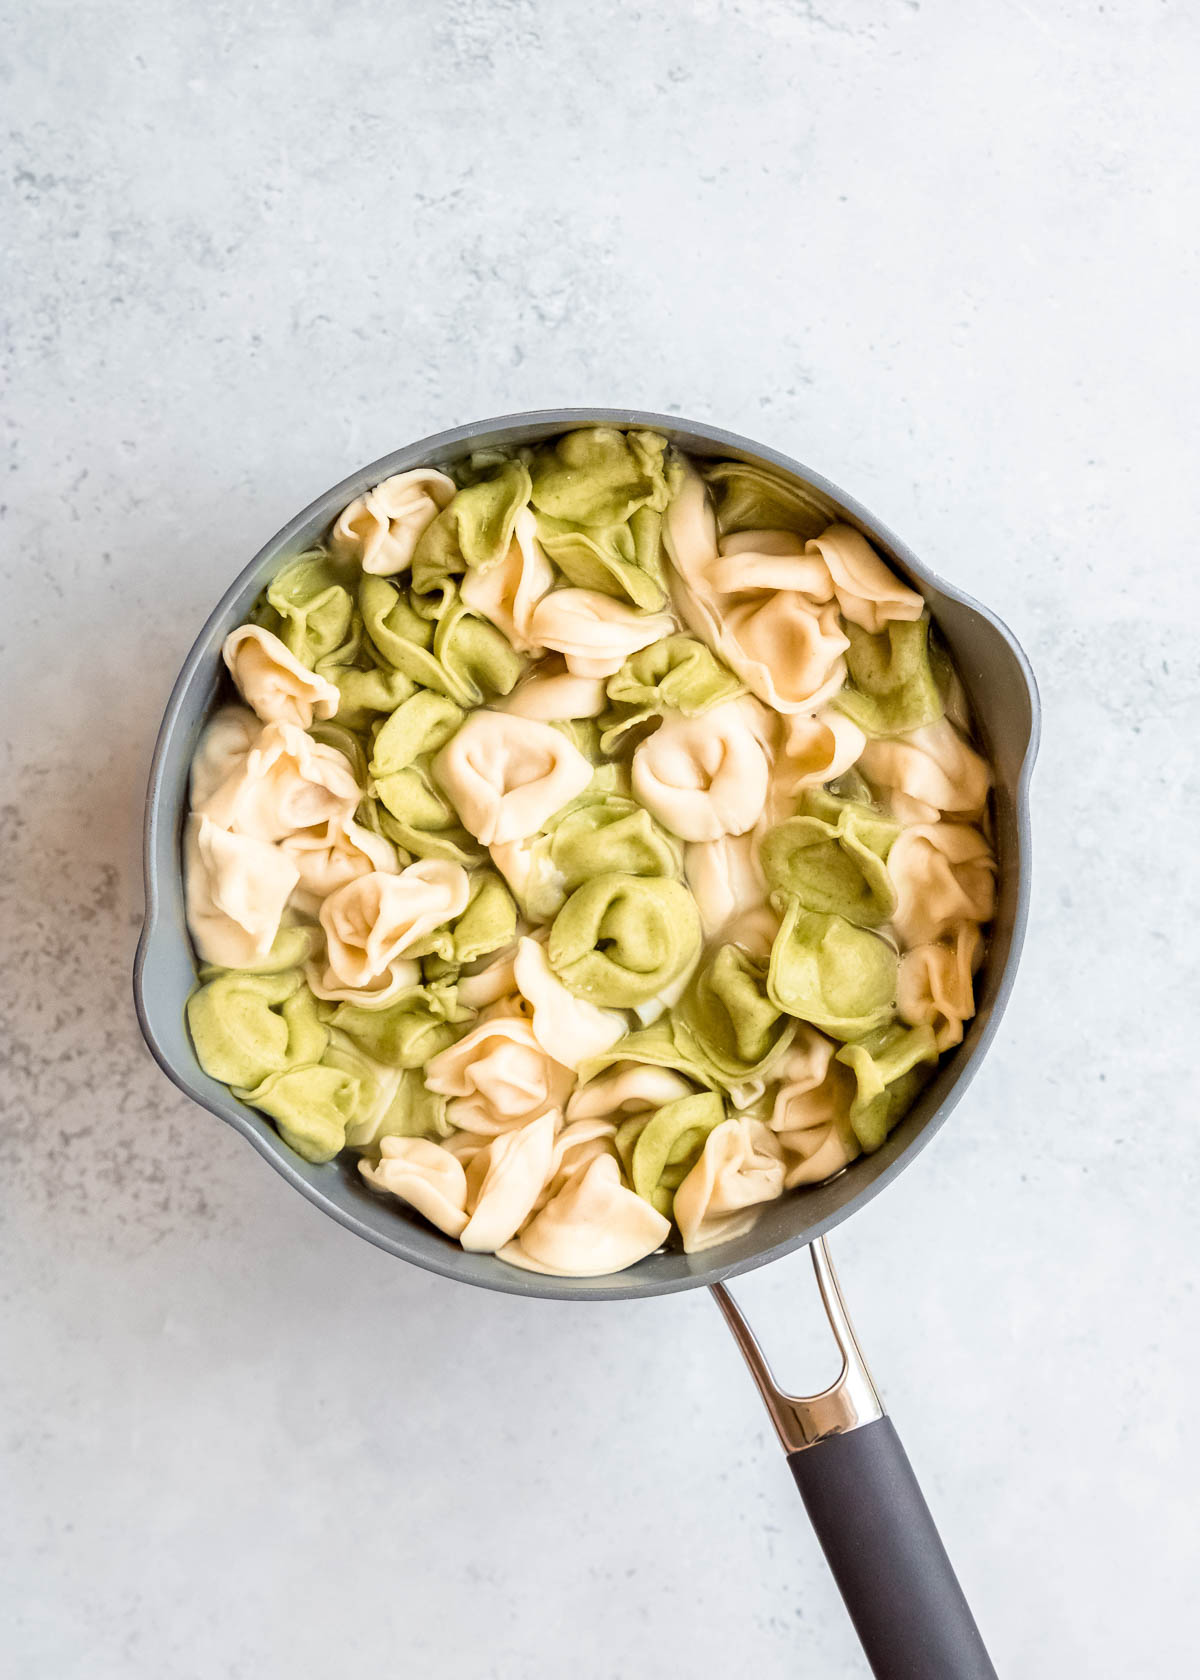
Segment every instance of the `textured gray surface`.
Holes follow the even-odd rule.
[[[171,1090],[138,1045],[127,984],[140,907],[136,838],[149,745],[174,672],[212,598],[265,536],[328,482],[408,437],[479,414],[566,401],[674,407],[774,442],[849,486],[940,569],[992,603],[1027,642],[1046,700],[1033,937],[1002,1039],[945,1135],[835,1245],[864,1339],[1003,1675],[1185,1674],[1194,1666],[1196,1443],[1184,1410],[1195,1390],[1197,1127],[1186,1042],[1200,999],[1195,957],[1198,677],[1194,406],[1199,24],[1184,4],[720,3],[617,9],[425,0],[406,6],[9,4],[0,46],[6,115],[8,472],[3,497],[4,1106],[2,1594],[12,1671],[26,1680],[243,1680],[405,1672],[451,1680],[647,1680],[660,1674],[855,1677],[865,1670],[731,1344],[704,1298],[580,1309],[481,1296],[401,1267],[316,1216],[234,1138]],[[814,1310],[802,1262],[745,1287],[777,1334]]]

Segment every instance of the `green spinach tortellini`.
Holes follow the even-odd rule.
[[[769,886],[783,896],[795,898],[805,909],[836,914],[862,927],[878,927],[890,918],[896,907],[896,891],[887,870],[887,856],[899,829],[867,805],[819,791],[803,795],[799,814],[768,832],[760,848],[762,868]]]
[[[629,520],[639,509],[648,507],[661,514],[671,498],[665,471],[665,440],[656,433],[601,426],[577,429],[535,452],[532,464],[532,505],[539,513],[589,526],[607,526]]]
[[[738,945],[730,943],[720,946],[696,976],[675,1011],[676,1037],[693,1051],[697,1064],[705,1068],[716,1082],[729,1087],[760,1076],[781,1059],[791,1041],[796,1023],[769,994],[765,967]]]
[[[420,536],[413,554],[412,586],[419,595],[437,590],[445,580],[474,568],[485,570],[503,561],[513,538],[517,517],[528,501],[530,492],[529,472],[521,461],[509,461],[484,469],[475,483],[460,489]]]
[[[570,585],[626,601],[643,612],[658,612],[667,600],[661,516],[670,496],[664,468],[663,440],[654,433],[622,432],[614,428],[599,427],[577,430],[533,455],[531,503],[536,511],[537,535],[544,551]]]
[[[300,971],[261,972],[230,970],[219,973],[190,996],[187,1008],[188,1026],[201,1066],[209,1076],[233,1087],[253,1088],[286,1069],[319,1060],[329,1035]]]
[[[943,705],[930,657],[928,619],[911,622],[891,622],[877,635],[850,623],[845,629],[851,643],[845,657],[851,682],[837,698],[836,704],[868,735],[899,736],[935,722],[942,716]]]
[[[526,665],[499,629],[468,611],[457,590],[451,586],[431,601],[420,601],[396,587],[388,578],[364,575],[360,587],[359,600],[366,632],[378,657],[415,683],[449,698],[464,707],[480,706],[487,698],[510,693]]]
[[[682,872],[682,847],[632,798],[594,786],[596,782],[547,823],[543,831],[531,840],[493,848],[494,861],[501,867],[526,917],[538,923],[552,920],[575,889],[598,876],[612,874],[679,877]]]
[[[716,1092],[702,1092],[672,1101],[655,1110],[632,1116],[617,1128],[614,1144],[627,1170],[634,1191],[664,1215],[669,1215],[676,1190],[696,1164],[709,1134],[725,1119],[724,1104]]]
[[[602,719],[601,746],[607,754],[617,749],[627,733],[674,711],[692,718],[744,692],[742,682],[700,641],[688,635],[674,635],[633,655],[606,684],[610,705]]]
[[[700,1052],[694,1041],[679,1032],[675,1015],[671,1012],[660,1017],[647,1027],[627,1034],[608,1050],[585,1060],[578,1069],[581,1082],[590,1081],[619,1064],[665,1068],[678,1073],[701,1087],[716,1088],[720,1082],[710,1068],[703,1065]]]
[[[778,471],[751,463],[730,461],[717,464],[707,469],[705,476],[714,500],[720,531],[724,536],[745,531],[789,531],[806,538],[817,537],[830,524],[831,514],[825,502]]]
[[[908,1028],[895,1024],[877,1029],[838,1050],[836,1059],[853,1071],[857,1088],[849,1112],[849,1120],[864,1150],[877,1150],[914,1098],[939,1056],[933,1030],[927,1025]]]
[[[366,817],[370,825],[413,856],[444,858],[470,866],[480,861],[483,853],[430,773],[432,758],[460,727],[467,713],[445,695],[421,688],[395,710],[374,736],[369,767],[373,804]]]
[[[347,1003],[338,1004],[329,1024],[354,1042],[366,1054],[382,1065],[407,1070],[421,1068],[434,1056],[454,1042],[460,1034],[461,1024],[471,1019],[474,1012],[459,1004],[453,984],[416,985],[382,1008],[369,1008]]]
[[[560,1276],[598,1276],[639,1264],[666,1245],[697,1253],[749,1230],[765,1202],[829,1180],[883,1144],[969,1029],[996,891],[989,767],[972,741],[964,687],[932,629],[927,603],[819,493],[768,464],[690,459],[653,429],[596,424],[399,471],[360,490],[317,545],[289,558],[221,648],[229,690],[196,745],[182,849],[186,915],[199,961],[186,1019],[200,1067],[270,1122],[314,1182],[343,1150],[356,1153],[362,1195],[495,1262]]]
[[[839,915],[806,910],[797,899],[791,899],[772,948],[768,981],[769,995],[781,1010],[840,1039],[856,1038],[885,1024],[895,1012],[898,954],[886,940]]]
[[[446,1118],[447,1100],[428,1089],[420,1070],[394,1067],[377,1061],[365,1052],[358,1041],[334,1029],[319,1072],[332,1069],[350,1081],[354,1090],[347,1101],[345,1145],[364,1150],[375,1149],[384,1137],[428,1137],[448,1135],[450,1128]]]
[[[266,591],[261,616],[266,627],[271,629],[301,663],[314,670],[317,664],[353,642],[355,610],[353,571],[320,549],[300,554],[277,575]]]
[[[567,988],[578,996],[603,1007],[632,1007],[652,1001],[686,972],[700,951],[701,933],[699,915],[691,895],[681,883],[672,879],[613,873],[598,876],[575,891],[554,920],[547,950],[552,966]]]

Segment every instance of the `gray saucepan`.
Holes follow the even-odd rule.
[[[133,975],[136,1005],[146,1044],[179,1089],[235,1129],[314,1205],[382,1250],[449,1278],[512,1294],[578,1301],[618,1300],[710,1286],[737,1338],[764,1399],[874,1672],[887,1680],[994,1680],[994,1671],[893,1427],[885,1414],[850,1328],[823,1237],[912,1162],[957,1105],[995,1032],[1012,987],[1030,896],[1028,786],[1037,743],[1039,710],[1033,674],[1015,638],[992,613],[928,571],[905,545],[852,498],[800,463],[740,436],[674,416],[626,410],[562,409],[485,420],[422,439],[369,464],[319,497],[266,544],[226,591],[197,636],[172,691],[154,752],[147,797],[144,847],[146,912]],[[982,743],[995,768],[995,827],[999,869],[998,906],[979,983],[978,1011],[960,1047],[943,1059],[915,1106],[882,1147],[821,1186],[794,1193],[767,1207],[751,1233],[696,1256],[661,1251],[617,1276],[573,1280],[527,1273],[459,1247],[393,1200],[373,1195],[347,1160],[311,1166],[286,1147],[269,1121],[200,1071],[187,1034],[183,1009],[196,975],[184,914],[180,847],[190,761],[200,731],[222,685],[221,644],[283,562],[321,538],[342,506],[391,473],[430,463],[449,466],[473,450],[533,443],[574,427],[595,423],[652,428],[694,456],[763,463],[794,478],[836,518],[858,527],[924,597],[964,681]],[[795,1398],[779,1391],[746,1323],[725,1288],[725,1280],[782,1256],[810,1244],[818,1284],[844,1364],[839,1379],[820,1395]]]

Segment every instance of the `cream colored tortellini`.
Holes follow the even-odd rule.
[[[850,718],[832,706],[810,715],[790,714],[783,719],[783,738],[773,769],[772,790],[777,802],[793,799],[806,789],[823,786],[843,776],[862,759],[867,746],[866,736]]]
[[[221,651],[239,692],[262,722],[289,723],[308,730],[314,720],[334,717],[341,699],[337,686],[304,666],[274,633],[255,625],[244,625],[229,633]]]
[[[737,836],[729,835],[688,845],[685,854],[685,875],[698,907],[706,936],[711,939],[728,926],[730,922],[762,904],[767,885],[759,859],[760,834],[752,830]]]
[[[347,507],[336,521],[331,534],[331,548],[340,557],[357,560],[366,574],[395,575],[410,569],[417,543],[439,512],[448,505],[457,490],[454,481],[441,471],[423,467],[393,475]]]
[[[243,756],[239,757],[228,775],[199,802],[193,801],[193,811],[230,832],[275,842],[304,829],[319,827],[329,821],[352,818],[362,796],[350,764],[342,753],[317,741],[294,724],[272,723],[265,725]]]
[[[876,575],[860,556],[854,565],[856,533],[843,526],[831,526],[818,542],[804,543],[789,531],[741,531],[721,539],[700,475],[688,473],[667,517],[667,544],[679,577],[676,599],[687,622],[763,702],[782,714],[812,714],[839,692],[847,676],[844,655],[851,644],[842,624],[841,594],[874,623],[878,613],[909,618],[920,616],[924,603],[895,580],[865,543],[861,544],[882,575]],[[844,586],[835,581],[821,543],[836,560]],[[866,598],[858,592],[875,591],[868,613]]]
[[[413,983],[412,957],[419,954],[428,935],[458,918],[466,910],[471,888],[467,873],[458,863],[426,858],[410,865],[396,874],[375,871],[355,878],[325,899],[320,908],[319,920],[327,941],[324,973],[310,976],[310,984],[318,996],[352,1002],[382,1003],[392,999],[401,986]]]
[[[200,1067],[274,1124],[282,1144],[318,1169],[346,1150],[393,1217],[423,1222],[429,1237],[534,1273],[587,1279],[641,1264],[665,1246],[695,1254],[745,1235],[770,1201],[849,1171],[899,1127],[972,1018],[997,889],[988,762],[972,739],[966,691],[937,640],[923,600],[819,493],[764,465],[689,460],[655,431],[603,425],[394,474],[346,506],[319,544],[289,560],[222,646],[228,696],[199,734],[182,843],[185,907],[199,970],[186,1018]]]
[[[535,1035],[531,1021],[522,1014],[503,1012],[503,1004],[496,1006],[459,1040],[427,1063],[425,1080],[430,1089],[449,1098],[448,1116],[457,1129],[487,1137],[524,1124],[548,1108],[562,1110],[573,1083],[573,1071],[550,1056]]]
[[[308,913],[316,914],[322,902],[337,890],[360,877],[374,872],[395,873],[399,867],[394,846],[386,839],[347,817],[341,817],[286,836],[279,844],[282,852],[297,868],[297,881],[290,902]]]
[[[242,705],[224,705],[216,711],[205,726],[192,759],[189,782],[189,799],[192,812],[200,812],[218,788],[242,765],[262,731],[262,724],[251,711]]]
[[[783,1192],[785,1171],[782,1148],[768,1126],[752,1118],[726,1119],[709,1134],[699,1159],[674,1195],[673,1212],[686,1252],[697,1252],[751,1230],[762,1204],[774,1200]]]
[[[935,822],[940,813],[978,814],[985,806],[991,782],[990,767],[945,716],[936,722],[894,739],[876,738],[865,744],[856,758],[862,772],[875,786],[905,798],[910,821]]]
[[[495,1136],[471,1161],[466,1170],[468,1220],[459,1235],[459,1242],[469,1251],[496,1252],[511,1240],[529,1217],[552,1167],[556,1131],[560,1116],[552,1109],[523,1124]]]
[[[672,633],[676,621],[667,614],[641,612],[594,590],[566,588],[544,596],[533,610],[529,629],[536,643],[561,654],[571,674],[586,678],[605,678],[615,675],[632,654]]]
[[[516,518],[514,534],[505,558],[493,567],[469,571],[462,587],[462,600],[473,611],[486,618],[504,633],[513,648],[521,652],[541,652],[532,633],[532,619],[538,603],[554,587],[554,571],[536,538],[536,521],[526,508]]]
[[[855,1083],[848,1069],[835,1060],[836,1044],[811,1028],[802,1025],[784,1063],[769,1123],[783,1149],[786,1165],[785,1188],[824,1182],[860,1156],[862,1147],[848,1119]]]
[[[185,897],[188,926],[201,961],[228,968],[250,967],[267,957],[278,933],[283,912],[300,876],[296,865],[272,843],[224,829],[203,815],[190,816],[185,833]]]
[[[482,709],[468,717],[433,761],[433,774],[453,803],[467,829],[486,846],[530,837],[592,780],[593,766],[561,732],[536,720]]]
[[[449,1237],[458,1239],[467,1223],[467,1190],[465,1169],[453,1153],[431,1140],[405,1137],[388,1137],[381,1141],[379,1162],[363,1159],[358,1163],[363,1177],[376,1188],[394,1195],[410,1205]]]
[[[692,718],[670,718],[634,751],[631,783],[636,797],[671,833],[686,841],[699,842],[747,832],[762,816],[769,786],[770,760],[763,742],[764,721],[755,702],[744,697],[718,705]]]
[[[897,895],[893,925],[906,947],[935,942],[963,922],[983,923],[991,919],[995,898],[995,862],[990,846],[978,828],[947,822],[915,825],[901,831],[888,853],[888,871]]]
[[[605,678],[578,676],[568,670],[564,662],[556,655],[553,660],[545,660],[543,669],[521,680],[509,695],[497,703],[497,709],[546,723],[597,718],[603,713],[608,702]]]
[[[499,1250],[499,1258],[521,1268],[550,1275],[589,1277],[625,1270],[661,1247],[671,1233],[671,1222],[623,1183],[620,1165],[612,1155],[600,1154],[575,1176],[531,1219],[517,1239]]]
[[[584,1060],[603,1054],[623,1037],[628,1027],[619,1011],[602,1009],[569,991],[551,968],[544,944],[525,936],[518,941],[513,966],[514,981],[520,995],[530,1005],[532,1033],[545,1052],[557,1062],[575,1071]]]
[[[942,1053],[961,1042],[965,1023],[975,1015],[974,974],[982,958],[983,942],[978,922],[960,921],[951,940],[913,946],[900,960],[897,983],[897,1007],[902,1019],[912,1025],[927,1026],[933,1030],[938,1051]]]

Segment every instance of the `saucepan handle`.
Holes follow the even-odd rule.
[[[824,1304],[843,1358],[842,1371],[835,1383],[816,1396],[791,1396],[780,1389],[739,1308],[721,1284],[713,1290],[765,1401],[818,1538],[877,1680],[996,1680],[995,1671],[897,1433],[886,1416],[856,1340],[825,1245],[820,1240],[812,1245],[813,1262]]]

